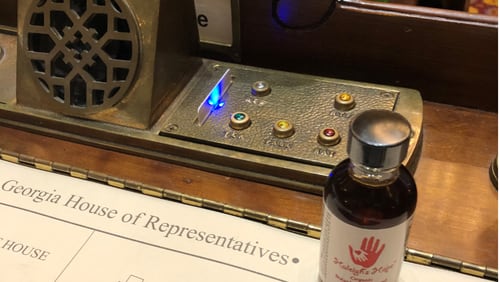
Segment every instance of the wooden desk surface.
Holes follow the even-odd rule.
[[[488,172],[490,164],[497,154],[498,136],[498,118],[497,114],[425,102],[424,107],[424,147],[415,177],[419,191],[418,205],[408,244],[409,248],[441,255],[484,266],[497,267],[498,259],[498,206],[497,193],[491,184]],[[204,198],[320,226],[322,203],[321,197],[197,170],[167,163],[124,154],[73,143],[0,126],[0,148],[99,172]]]

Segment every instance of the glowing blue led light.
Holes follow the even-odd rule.
[[[232,83],[232,78],[231,74],[230,69],[227,69],[213,88],[212,88],[203,101],[199,106],[197,110],[197,121],[199,126],[203,125],[206,120],[207,120],[211,113],[219,109],[224,106],[225,102],[223,101],[224,97],[228,94],[228,90]]]
[[[214,106],[219,107],[223,106],[223,102],[221,100],[222,95],[221,95],[223,90],[222,87],[222,81],[220,81],[212,90],[209,95],[207,102],[210,106]]]
[[[277,14],[281,21],[288,23],[289,21],[293,19],[294,9],[293,5],[289,1],[283,0],[281,0],[278,5],[277,8]]]
[[[207,100],[208,104],[212,106],[216,105],[219,101],[220,95],[219,88],[215,87],[210,94],[209,98]]]

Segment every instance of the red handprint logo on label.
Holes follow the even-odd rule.
[[[379,249],[380,240],[378,239],[374,242],[375,238],[373,236],[368,239],[364,238],[362,242],[360,249],[353,249],[351,245],[349,245],[349,249],[351,258],[354,263],[363,267],[368,268],[375,264],[385,247],[385,244],[382,244]]]

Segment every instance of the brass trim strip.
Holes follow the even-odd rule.
[[[466,274],[487,279],[492,280],[498,281],[498,270],[490,267],[482,266],[477,265],[465,262],[455,259],[423,252],[415,250],[410,249],[406,249],[406,253],[405,258],[406,261],[424,265],[441,267],[460,272]]]
[[[19,154],[14,153],[9,151],[3,150],[0,149],[0,156],[3,160],[15,163],[19,163]]]
[[[83,169],[75,167],[70,167],[70,171],[69,172],[70,176],[75,177],[81,179],[88,179],[88,170]]]
[[[106,183],[107,181],[107,175],[105,174],[93,171],[89,171],[88,174],[89,179],[91,179],[102,183]]]
[[[52,162],[48,161],[35,159],[34,162],[35,168],[43,170],[50,172],[52,172],[53,171],[52,166]]]
[[[202,199],[197,197],[186,195],[184,195],[181,197],[181,201],[182,203],[197,207],[202,207]]]
[[[142,192],[142,184],[138,182],[132,181],[125,180],[125,188],[128,189],[133,190],[138,192]]]
[[[107,176],[107,184],[114,187],[123,189],[124,187],[125,189],[125,181],[122,179],[115,177]]]
[[[69,166],[61,163],[56,163],[55,161],[52,165],[53,170],[58,172],[63,173],[69,174],[71,169]]]
[[[321,231],[320,227],[301,222],[247,209],[237,207],[214,201],[188,195],[162,188],[143,184],[135,181],[131,181],[84,169],[23,155],[0,148],[0,159],[17,164],[21,164],[49,172],[60,172],[76,178],[90,180],[103,184],[117,188],[138,191],[146,195],[186,204],[191,206],[204,208],[258,222],[292,232],[319,239]],[[498,269],[472,264],[455,259],[420,251],[407,248],[405,254],[405,261],[430,266],[441,267],[477,277],[498,281]]]
[[[19,154],[18,158],[19,160],[19,162],[26,163],[32,165],[34,164],[35,160],[35,158],[33,157],[22,154]]]
[[[203,199],[202,203],[202,207],[208,209],[220,212],[222,212],[224,211],[224,207],[219,203],[218,202],[206,199]]]
[[[244,209],[229,205],[225,204],[223,209],[222,211],[227,214],[228,214],[239,217],[243,217],[244,213]]]
[[[144,194],[160,198],[164,198],[164,193],[163,189],[156,187],[146,185],[142,185],[140,191],[141,192]]]

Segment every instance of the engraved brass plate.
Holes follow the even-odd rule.
[[[394,110],[405,116],[412,125],[413,135],[410,141],[409,153],[405,162],[414,172],[419,156],[419,149],[422,142],[422,98],[416,90],[276,71],[198,58],[201,64],[195,73],[179,71],[176,64],[172,65],[172,71],[188,77],[189,81],[179,91],[163,93],[172,100],[149,128],[141,128],[127,123],[125,119],[114,120],[123,116],[122,107],[115,108],[113,122],[96,114],[92,119],[66,114],[46,104],[19,104],[19,97],[29,95],[26,89],[16,84],[16,73],[33,73],[33,65],[16,63],[16,34],[0,32],[0,45],[3,55],[0,62],[0,123],[48,135],[197,168],[321,195],[324,182],[333,167],[346,156],[345,150],[348,124],[352,116],[365,109],[374,108]],[[318,134],[322,128],[334,129],[340,136],[340,142],[318,142]],[[205,102],[212,103],[204,123],[198,122],[198,108]],[[217,99],[210,96],[214,88],[226,92],[214,95]],[[230,78],[220,79],[229,68]],[[39,82],[32,78],[31,83],[40,88]],[[321,138],[327,138],[331,130],[326,130]],[[17,80],[21,83],[29,82],[27,77]],[[217,87],[218,81],[224,81],[224,87]],[[349,101],[349,97],[354,98],[354,108]],[[139,74],[138,81],[148,78]],[[141,107],[133,107],[138,111]],[[159,82],[158,78],[152,84]]]
[[[161,132],[162,135],[261,155],[330,167],[347,158],[346,145],[349,122],[352,117],[363,110],[375,108],[393,110],[400,90],[388,87],[362,85],[352,82],[306,76],[283,72],[269,71],[231,66],[231,71],[234,82],[222,99],[220,107],[214,110],[202,125],[193,121],[198,106],[206,96],[206,84],[202,81],[191,90],[191,95],[176,107],[171,115],[165,120],[166,126]],[[333,146],[323,146],[318,141],[318,134],[325,128],[332,128],[341,133],[341,142]],[[296,131],[289,138],[281,138],[273,135],[273,124],[281,120],[289,121]],[[232,113],[243,112],[251,118],[251,125],[244,129],[236,130],[230,127],[230,118]],[[335,97],[344,93],[348,93],[356,100],[354,108],[346,111],[337,109],[334,105]],[[252,84],[264,80],[272,90],[266,96],[256,96],[252,94]],[[226,69],[223,64],[208,70],[216,77]]]

